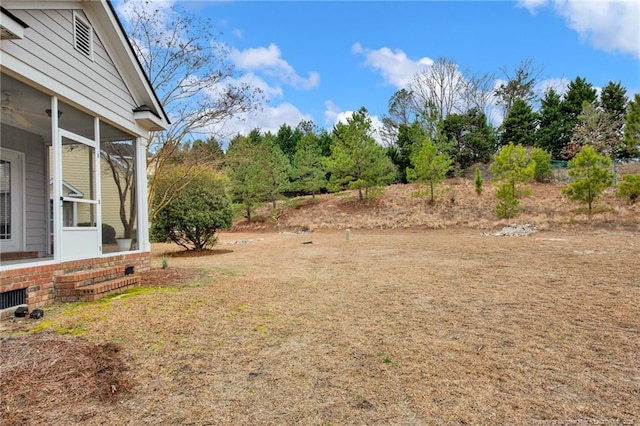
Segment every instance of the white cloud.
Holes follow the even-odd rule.
[[[174,6],[178,0],[157,0],[153,1],[152,5],[146,4],[145,0],[123,0],[115,4],[115,6],[118,16],[124,20],[131,23],[137,21],[139,16],[147,16],[152,17],[149,23],[157,25],[156,32],[159,34],[168,33],[167,37],[171,34],[173,29],[169,27],[172,19],[175,15]]]
[[[535,14],[539,8],[541,8],[548,4],[548,0],[520,0],[519,5],[529,10],[530,13]]]
[[[281,52],[278,46],[271,44],[267,47],[248,48],[243,50],[231,49],[229,57],[236,67],[243,70],[259,72],[263,73],[295,88],[307,90],[319,86],[320,75],[316,72],[309,72],[306,78],[299,75],[290,64],[281,57]]]
[[[407,86],[416,74],[429,67],[434,61],[427,57],[416,60],[410,59],[403,51],[398,49],[394,50],[384,47],[376,50],[364,48],[357,42],[352,47],[352,53],[364,56],[366,65],[380,72],[385,81],[399,89]]]
[[[326,127],[330,129],[338,123],[342,123],[346,124],[348,119],[352,117],[355,111],[344,111],[331,101],[329,100],[324,102],[326,109],[324,114]],[[373,137],[379,145],[383,145],[383,142],[380,136],[383,123],[377,115],[370,116],[373,132]]]
[[[563,78],[548,78],[537,83],[534,89],[537,97],[540,98],[544,97],[544,95],[549,88],[553,88],[555,92],[562,96],[567,91],[570,80]]]
[[[552,5],[555,12],[566,19],[568,27],[574,30],[580,35],[581,39],[589,43],[598,49],[610,52],[620,52],[640,58],[640,2],[633,0],[603,0],[595,1],[573,0],[556,0],[549,2],[542,0],[521,0],[520,5],[528,9],[531,13],[535,13],[538,9]]]
[[[284,123],[294,128],[303,120],[307,121],[314,120],[311,116],[303,113],[296,107],[289,103],[285,102],[275,106],[266,105],[260,110],[238,115],[216,126],[210,132],[217,135],[224,142],[223,145],[226,146],[229,140],[237,134],[247,135],[253,130],[257,128],[263,134],[267,132],[276,133]]]
[[[350,117],[352,113],[346,113],[341,110],[336,104],[329,100],[325,101],[325,105],[326,109],[324,113],[325,123],[326,128],[330,128],[339,122],[346,122],[346,118]]]

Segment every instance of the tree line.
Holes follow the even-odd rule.
[[[528,162],[537,164],[533,173],[543,173],[547,159],[572,160],[586,145],[610,160],[637,156],[640,143],[640,94],[629,99],[621,83],[609,82],[599,93],[585,78],[576,77],[562,93],[550,88],[537,100],[535,91],[541,73],[530,60],[523,61],[512,71],[502,69],[501,84],[495,88],[495,73],[473,74],[461,71],[457,63],[441,57],[389,98],[389,112],[382,118],[383,126],[377,135],[365,106],[331,129],[320,129],[310,122],[302,122],[293,128],[284,123],[275,134],[255,129],[247,135],[235,135],[224,150],[214,134],[202,133],[235,116],[258,108],[262,97],[260,89],[240,82],[223,43],[216,43],[211,23],[175,5],[171,12],[150,4],[145,8],[132,8],[126,24],[130,40],[171,121],[167,131],[153,133],[147,148],[149,184],[148,201],[150,221],[160,229],[170,206],[185,217],[189,214],[215,208],[226,213],[214,220],[220,228],[228,226],[231,214],[226,203],[227,198],[240,205],[249,221],[256,205],[265,201],[273,203],[281,196],[355,189],[361,201],[367,200],[380,187],[390,183],[428,182],[433,203],[433,185],[446,176],[458,176],[479,163],[492,163],[505,147],[525,147]],[[210,182],[215,191],[200,196],[216,203],[194,210],[193,200],[177,200]],[[497,103],[503,118],[497,127],[487,117]],[[226,197],[212,197],[223,189]],[[176,238],[186,235],[185,231],[174,233]],[[185,222],[184,230],[194,227]]]

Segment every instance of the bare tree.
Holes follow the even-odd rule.
[[[498,104],[502,106],[504,111],[504,117],[508,116],[512,106],[517,99],[523,100],[529,105],[535,98],[535,84],[542,71],[535,66],[532,59],[527,59],[522,61],[516,68],[512,75],[505,68],[501,69],[506,79],[506,83],[501,84],[495,91],[495,94],[498,99]]]
[[[158,197],[155,193],[158,188],[156,179],[173,156],[177,154],[184,143],[196,134],[210,136],[213,126],[241,113],[257,108],[261,92],[247,84],[237,82],[233,65],[227,60],[228,53],[222,43],[218,43],[212,31],[213,26],[209,20],[193,15],[175,5],[171,9],[163,8],[161,2],[126,0],[120,7],[131,43],[171,122],[168,130],[153,133],[148,144],[149,184],[148,198],[150,220],[171,200],[174,195],[189,183],[192,170],[188,167],[184,168],[184,175],[176,178]],[[193,163],[203,162],[203,157]]]
[[[108,172],[112,177],[116,187],[119,201],[119,215],[123,228],[124,238],[132,238],[135,230],[137,214],[135,175],[135,150],[131,140],[124,141],[111,141],[101,143],[101,156],[108,166]]]
[[[475,73],[466,77],[463,95],[463,101],[466,106],[464,110],[476,109],[483,112],[488,116],[490,115],[486,108],[492,103],[494,95],[494,86],[495,74],[487,72],[485,73]]]
[[[460,72],[457,64],[449,59],[440,57],[428,68],[422,72],[417,74],[410,85],[410,91],[413,93],[416,104],[414,107],[417,111],[421,111],[421,115],[425,117],[431,116],[430,109],[435,110],[435,114],[440,121],[453,112],[463,112],[464,106],[462,101],[466,88],[466,81],[464,75]]]
[[[389,101],[389,115],[382,118],[383,126],[381,130],[381,137],[387,146],[393,146],[396,142],[400,125],[408,125],[415,119],[416,113],[414,109],[415,103],[412,92],[406,89],[401,89],[396,91]]]

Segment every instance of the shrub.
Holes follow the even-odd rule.
[[[520,144],[516,145],[510,143],[504,146],[493,156],[494,162],[489,166],[494,176],[494,182],[502,182],[496,191],[496,195],[499,200],[496,210],[496,214],[501,218],[512,218],[517,215],[519,203],[518,196],[527,192],[522,188],[517,185],[528,183],[534,177],[535,161],[528,159],[525,148]]]
[[[484,181],[479,167],[475,169],[475,179],[474,177],[475,189],[477,195],[481,195],[483,191],[483,185]]]
[[[216,172],[211,170],[203,170],[197,176],[193,176],[189,183],[162,209],[157,214],[152,227],[152,233],[155,239],[165,238],[189,250],[202,250],[213,246],[217,241],[217,232],[222,229],[230,229],[233,221],[233,213],[230,200],[225,191],[224,182]],[[171,179],[171,174],[167,173],[162,179]]]
[[[569,175],[573,180],[571,184],[562,192],[572,200],[587,204],[589,220],[591,218],[593,209],[592,208],[593,204],[603,190],[612,184],[613,174],[609,172],[611,161],[609,157],[599,154],[591,145],[585,145],[569,163]]]
[[[116,243],[116,231],[111,225],[104,223],[102,225],[102,243],[105,244],[112,244]]]
[[[553,169],[551,161],[551,154],[545,150],[541,148],[532,148],[530,155],[531,160],[535,162],[534,175],[534,179],[538,182],[550,182],[553,178]]]
[[[498,218],[503,219],[508,219],[516,217],[518,212],[520,202],[513,194],[510,184],[507,183],[499,186],[496,191],[496,195],[499,200],[498,204],[496,206],[496,214]]]
[[[635,203],[640,196],[640,174],[633,175],[627,174],[622,177],[622,181],[618,184],[617,195],[624,198],[627,198],[631,204]]]

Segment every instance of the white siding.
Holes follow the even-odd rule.
[[[78,106],[95,103],[105,110],[114,112],[120,119],[116,121],[131,123],[133,116],[132,110],[138,106],[127,89],[121,77],[105,49],[99,34],[94,34],[94,61],[75,50],[73,43],[73,10],[11,10],[15,15],[30,26],[25,32],[25,38],[20,40],[3,40],[3,50],[69,88],[79,93],[87,101]],[[78,10],[81,15],[91,22],[90,17],[86,17],[82,11]],[[98,113],[101,111],[88,111],[92,113]]]

